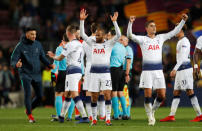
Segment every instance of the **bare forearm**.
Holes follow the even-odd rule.
[[[199,60],[200,60],[200,56],[201,52],[200,50],[196,48],[194,52],[194,54],[193,58],[194,64],[198,64]]]
[[[200,66],[199,62],[200,60],[201,50],[197,48],[195,48],[193,59],[194,65],[193,71],[194,77],[194,79],[199,79],[200,77]]]
[[[58,61],[62,61],[60,60],[64,59],[65,56],[61,54],[62,55],[56,56],[54,56],[53,59]]]
[[[127,59],[126,70],[125,74],[128,75],[129,75],[130,71],[131,59]]]
[[[173,37],[180,32],[183,27],[185,23],[186,22],[182,19],[180,23],[171,31],[167,33],[166,32],[164,39],[165,37],[165,40],[169,39]]]
[[[200,54],[199,53],[195,53],[197,54],[194,54],[193,60],[194,64],[194,66],[197,65],[199,65],[196,67],[200,66],[199,62],[200,58]]]
[[[84,20],[80,20],[80,33],[82,38],[86,41],[87,41],[88,37],[85,33],[84,22]]]
[[[121,35],[121,32],[119,27],[117,23],[117,21],[115,21],[113,22],[115,29],[117,39],[119,39]]]
[[[132,37],[132,23],[130,21],[128,24],[127,33],[127,37],[130,38]]]

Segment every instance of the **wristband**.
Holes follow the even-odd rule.
[[[198,68],[198,65],[196,64],[194,64],[194,68]]]

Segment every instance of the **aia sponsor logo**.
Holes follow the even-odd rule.
[[[93,54],[105,54],[105,49],[104,48],[100,49],[96,49],[96,47],[93,51]]]
[[[160,49],[159,45],[149,45],[148,49],[146,50],[159,50]]]

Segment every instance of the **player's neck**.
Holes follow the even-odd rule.
[[[70,43],[71,41],[76,39],[76,36],[72,36],[70,37],[69,38]]]
[[[183,38],[184,38],[184,34],[182,34],[178,36],[178,38],[179,40]]]
[[[96,36],[96,34],[94,33],[92,33],[91,36]]]
[[[147,36],[153,39],[154,37],[155,39],[155,34],[149,34],[148,32]]]

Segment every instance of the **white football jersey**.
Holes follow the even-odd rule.
[[[188,39],[186,38],[188,37],[184,37],[178,41],[176,48],[176,57],[177,63],[174,68],[174,70],[178,70],[180,66],[187,65],[187,64],[191,65],[190,62],[190,43]]]
[[[84,41],[83,43],[83,47],[84,53],[86,56],[86,66],[91,65],[91,60],[92,62],[91,58],[92,60],[91,56],[92,58],[91,54],[92,56],[92,47],[90,46]],[[94,39],[96,39],[95,36],[91,36],[89,38],[96,40]]]
[[[65,46],[65,47],[62,52],[62,54],[66,57],[67,61],[67,65],[69,69],[70,66],[74,66],[82,68],[81,67],[81,63],[83,56],[82,58],[83,54],[83,50],[82,45],[80,42],[81,41],[79,41],[75,39],[76,40],[72,40],[72,41],[67,43]]]
[[[142,52],[143,58],[143,70],[162,70],[162,47],[164,42],[169,39],[176,35],[178,33],[179,33],[183,26],[184,26],[185,22],[186,21],[182,20],[181,21],[175,28],[175,29],[167,33],[163,34],[156,35],[154,38],[151,38],[147,36],[141,36],[132,34],[132,24],[130,21],[128,25],[127,35],[128,37],[139,44]]]
[[[91,48],[91,53],[92,57],[91,64],[91,73],[105,73],[109,72],[110,64],[110,59],[111,53],[113,46],[119,39],[121,35],[120,29],[119,28],[117,22],[113,22],[113,23],[115,27],[116,35],[110,40],[106,41],[103,43],[96,43],[96,40],[89,37],[85,34],[84,29],[84,21],[80,21],[80,26],[81,36],[84,40]]]
[[[202,50],[202,36],[200,36],[197,40],[196,48],[197,48],[201,50]]]

